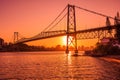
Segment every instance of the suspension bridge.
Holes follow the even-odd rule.
[[[112,37],[118,39],[120,42],[120,20],[119,13],[117,13],[117,16],[113,17],[105,15],[101,13],[100,13],[87,9],[77,6],[68,4],[61,12],[53,21],[53,22],[46,27],[43,31],[36,35],[32,37],[28,38],[19,38],[19,34],[18,32],[14,32],[14,42],[15,44],[19,43],[23,43],[32,41],[39,40],[43,39],[56,37],[63,36],[67,36],[66,51],[66,53],[69,53],[69,47],[72,43],[74,45],[75,53],[76,54],[78,53],[77,44],[77,40],[86,39],[92,39],[96,38],[101,39],[105,37]],[[106,20],[106,26],[100,26],[96,28],[92,28],[80,30],[77,30],[76,25],[76,8],[87,12],[90,13],[95,14],[93,15],[98,15],[105,18]],[[52,30],[55,26],[59,24],[66,16],[67,18],[67,22],[66,29],[62,30],[64,29],[56,30]],[[114,20],[114,24],[112,25],[110,21],[110,19]],[[63,15],[63,14],[67,9],[67,12]],[[60,16],[62,16],[59,20],[57,20]],[[56,23],[55,23],[56,21],[58,22]],[[72,40],[71,38],[72,35]]]

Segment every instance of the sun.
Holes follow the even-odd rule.
[[[62,44],[65,45],[67,44],[67,36],[63,36],[62,39]]]
[[[65,45],[67,44],[67,36],[63,36],[62,39],[62,44]],[[70,35],[68,42],[68,44],[70,44],[72,39],[74,38],[71,36]]]

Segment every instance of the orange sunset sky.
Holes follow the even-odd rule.
[[[52,22],[65,7],[68,3],[92,10],[98,12],[114,17],[115,16],[117,11],[120,12],[120,0],[0,0],[0,37],[4,39],[7,42],[12,42],[13,40],[13,34],[14,32],[18,32],[25,37],[31,37],[38,34],[39,33]],[[94,15],[83,12],[85,11],[80,10],[79,12],[76,12],[77,24],[78,29],[82,29],[89,28],[97,26],[103,26],[105,23],[104,19],[102,18],[98,20],[99,17],[94,17]],[[34,45],[38,45],[53,46],[58,44],[65,45],[65,43],[63,37],[58,37],[60,38],[54,38],[42,40],[31,42],[29,42],[29,44]],[[88,45],[86,46],[94,45],[96,41],[96,40],[86,40],[82,41],[78,41],[78,45]],[[66,21],[61,24],[61,25],[66,27]],[[87,21],[85,20],[86,18],[87,20]],[[94,18],[96,19],[93,19]]]

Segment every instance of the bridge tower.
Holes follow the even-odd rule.
[[[117,16],[115,16],[115,22],[116,32],[115,36],[119,43],[120,43],[120,17],[118,12],[117,11]]]
[[[18,32],[14,32],[14,44],[17,40],[18,42]]]
[[[68,3],[68,7],[67,18],[67,38],[66,51],[67,55],[69,52],[69,46],[72,44],[74,46],[75,50],[75,55],[77,55],[78,54],[77,45],[76,30],[76,21],[75,10],[75,6],[73,5],[69,5]],[[70,33],[75,33],[73,34]]]
[[[109,17],[106,17],[106,25],[108,29],[108,30],[105,34],[105,38],[107,34],[108,35],[110,35],[108,36],[112,38],[113,37],[112,33],[112,29],[111,24]]]

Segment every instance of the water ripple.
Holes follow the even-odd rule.
[[[55,53],[57,54],[47,53],[37,53],[37,55],[33,55],[36,53],[32,52],[34,53],[19,53],[19,55],[16,53],[11,54],[7,55],[9,53],[2,54],[0,57],[0,80],[120,80],[119,75],[120,77],[120,67],[119,67],[113,64],[115,63],[108,62],[97,57],[97,58],[87,56],[83,56],[77,57],[67,56],[62,53],[61,54]],[[28,54],[30,55],[27,55]]]

